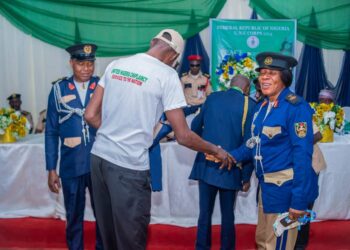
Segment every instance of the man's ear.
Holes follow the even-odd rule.
[[[180,54],[176,53],[173,53],[175,54],[171,56],[171,62],[172,62],[171,66],[174,68],[175,68],[179,65],[180,59]]]
[[[153,47],[155,45],[156,41],[155,39],[152,39],[150,43],[150,47]]]

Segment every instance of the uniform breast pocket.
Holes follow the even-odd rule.
[[[192,84],[190,83],[185,83],[184,86],[185,90],[187,88],[192,88]]]
[[[264,182],[274,184],[280,187],[281,186],[288,181],[293,180],[294,174],[294,172],[292,168],[288,168],[290,169],[287,169],[271,173],[265,173],[264,176]]]
[[[76,99],[76,96],[72,94],[70,95],[62,96],[62,98],[61,102],[67,103],[71,101]]]
[[[269,127],[271,126],[264,126],[262,132],[265,135],[270,139],[271,139],[277,135],[278,135],[282,133],[282,129],[281,126]]]

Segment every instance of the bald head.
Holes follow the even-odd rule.
[[[248,78],[242,75],[235,75],[231,80],[230,85],[231,87],[235,86],[240,88],[240,90],[241,88],[244,94],[249,95],[250,87],[250,82]]]

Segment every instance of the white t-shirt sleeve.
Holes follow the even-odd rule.
[[[163,92],[162,95],[162,99],[164,110],[165,111],[181,108],[187,105],[180,80],[175,71],[173,72],[175,73],[169,74],[169,76],[164,84]]]
[[[112,66],[113,62],[109,64],[106,69],[103,75],[100,79],[98,83],[98,85],[99,85],[104,88],[105,88],[105,85],[107,81],[108,83],[108,78],[110,75],[110,69]]]

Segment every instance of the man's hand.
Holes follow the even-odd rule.
[[[51,192],[58,193],[61,186],[60,182],[59,177],[56,172],[56,170],[50,170],[48,174],[48,185]]]
[[[247,192],[249,190],[250,186],[250,181],[243,183],[242,190],[243,192]]]
[[[230,154],[224,150],[219,146],[218,145],[218,150],[216,154],[215,155],[211,154],[205,154],[205,156],[206,160],[215,162],[216,163],[222,162],[222,163],[219,168],[221,169],[227,166],[228,170],[230,170],[231,169],[233,164],[236,164],[236,161],[234,157]]]
[[[218,149],[215,155],[213,155],[215,158],[219,160],[219,162],[222,162],[219,168],[222,169],[226,166],[229,171],[232,167],[232,165],[236,163],[236,161],[233,157],[232,155],[231,155],[226,151],[219,146],[218,145]]]
[[[289,210],[289,218],[294,221],[306,214],[307,214],[307,212],[302,210],[298,210],[291,208]]]

